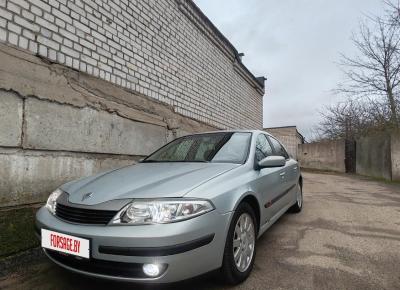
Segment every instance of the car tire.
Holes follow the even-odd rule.
[[[240,284],[248,278],[253,268],[256,252],[256,247],[255,249],[257,234],[257,228],[258,230],[257,222],[253,208],[249,204],[244,202],[239,205],[234,214],[230,225],[225,245],[223,263],[221,270],[221,277],[225,283],[232,285]],[[242,223],[245,217],[251,220],[254,238],[252,253],[250,259],[248,256],[244,259],[247,265],[241,269],[237,265],[238,260],[235,260],[235,252],[246,257],[247,250],[250,249],[251,237],[251,229],[246,237],[240,238],[240,246],[233,244],[239,240],[237,240],[238,234],[237,228],[240,218]]]
[[[303,197],[302,186],[299,181],[299,183],[295,186],[297,186],[296,197],[296,203],[288,210],[293,213],[298,213],[302,211],[303,205]]]

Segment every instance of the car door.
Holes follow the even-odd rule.
[[[275,138],[271,136],[268,136],[274,151],[274,155],[281,156],[285,157],[286,161],[286,165],[282,169],[281,174],[280,172],[282,184],[282,193],[280,197],[277,205],[281,209],[289,204],[291,205],[296,199],[296,186],[298,179],[298,170],[299,172],[297,161],[290,157],[283,145]]]
[[[257,176],[255,184],[255,188],[259,195],[261,199],[263,212],[262,211],[262,215],[261,226],[267,222],[279,211],[279,207],[273,201],[282,193],[284,189],[282,183],[282,168],[277,168],[267,168],[257,169]],[[255,162],[258,162],[267,157],[274,155],[273,149],[265,134],[260,133],[257,137],[255,145]]]

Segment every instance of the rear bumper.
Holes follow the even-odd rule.
[[[90,253],[91,257],[89,260],[81,259],[71,256],[65,256],[49,250],[45,250],[46,255],[53,261],[66,269],[90,276],[125,281],[133,281],[153,283],[168,283],[187,279],[210,271],[219,268],[222,264],[225,241],[232,213],[220,215],[216,210],[187,221],[169,224],[136,226],[91,226],[67,223],[50,214],[46,208],[38,210],[36,224],[38,235],[43,228],[78,237],[90,239]],[[160,264],[164,266],[164,270],[159,277],[149,278],[143,274],[142,265],[148,263]]]

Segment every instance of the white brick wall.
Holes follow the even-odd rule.
[[[243,68],[241,64],[237,65],[234,50],[215,33],[187,1],[123,0],[102,1],[86,0],[0,0],[0,41],[29,50],[33,53],[138,92],[173,106],[177,112],[220,128],[262,128],[262,100],[263,90]]]

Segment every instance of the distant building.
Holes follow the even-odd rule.
[[[297,161],[298,155],[298,146],[299,144],[303,144],[305,142],[305,138],[298,131],[296,126],[286,126],[284,127],[263,128],[265,129],[263,130],[269,133],[281,141],[283,145],[284,145],[290,155],[291,154]]]

